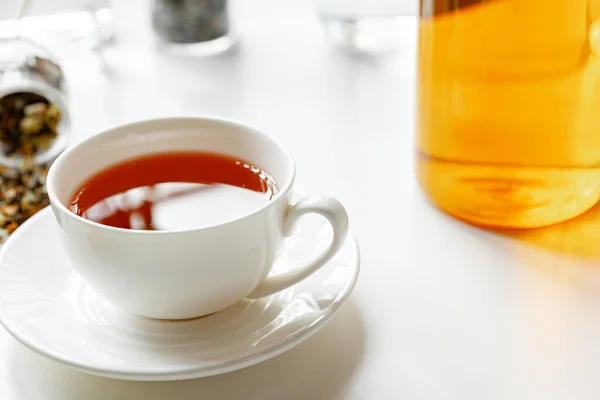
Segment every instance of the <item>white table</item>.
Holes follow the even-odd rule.
[[[189,381],[165,383],[126,382],[85,375],[32,353],[0,329],[0,399],[88,400],[105,399],[331,399],[597,399],[600,388],[600,211],[562,226],[520,236],[520,241],[491,234],[458,223],[427,205],[414,182],[413,164],[415,21],[407,25],[407,49],[402,55],[379,59],[348,56],[327,46],[309,1],[239,0],[236,5],[242,41],[237,52],[210,59],[173,58],[154,49],[147,21],[146,1],[118,2],[118,41],[99,55],[86,54],[65,63],[70,80],[75,139],[80,140],[103,129],[129,121],[160,116],[214,114],[242,120],[268,130],[292,150],[298,162],[298,183],[307,192],[337,196],[347,207],[362,250],[362,272],[351,300],[329,326],[295,349],[263,364],[225,375]]]

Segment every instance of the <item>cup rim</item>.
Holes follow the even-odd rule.
[[[64,151],[51,165],[47,177],[46,186],[50,202],[55,207],[63,214],[91,228],[95,228],[123,235],[146,235],[155,236],[179,234],[190,232],[198,232],[211,230],[236,223],[261,213],[272,207],[288,194],[294,183],[296,174],[296,168],[294,159],[289,150],[284,147],[279,141],[260,129],[233,119],[214,116],[197,116],[193,117],[173,117],[146,119],[119,125],[103,131],[89,137]],[[176,123],[179,122],[216,122],[259,135],[274,143],[276,147],[284,156],[289,165],[290,171],[289,175],[277,194],[264,205],[244,215],[217,223],[196,228],[151,231],[120,228],[106,225],[86,219],[72,212],[59,200],[54,185],[58,171],[63,168],[69,156],[81,150],[81,148],[93,142],[102,140],[109,136],[122,134],[124,130],[154,123]]]

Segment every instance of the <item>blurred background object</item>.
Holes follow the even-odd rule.
[[[407,34],[406,30],[414,28],[414,17],[417,13],[418,7],[418,0],[314,0],[316,9],[326,33],[334,44],[349,50],[374,54],[401,50],[406,47],[406,40],[413,40],[413,35]]]
[[[230,25],[227,0],[152,0],[151,20],[154,30],[162,44],[172,51],[185,54],[206,55],[220,53],[230,48],[233,44],[230,34]]]
[[[2,0],[0,7],[0,38],[8,38],[18,36],[29,39],[61,56],[87,50],[94,48],[111,39],[113,35],[113,13],[108,0]],[[19,22],[20,12],[22,17]]]
[[[47,50],[26,38],[17,36],[9,38],[0,38],[0,243],[4,242],[22,223],[49,204],[45,183],[49,165],[67,147],[70,122],[67,106],[67,96],[63,70]]]

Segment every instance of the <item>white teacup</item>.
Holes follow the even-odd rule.
[[[74,267],[85,280],[114,304],[137,315],[165,319],[180,319],[196,317],[219,311],[244,298],[257,298],[273,294],[299,282],[324,265],[341,247],[347,235],[348,218],[344,207],[334,198],[309,196],[294,204],[290,203],[295,174],[295,165],[290,153],[272,138],[257,129],[232,121],[208,118],[171,118],[136,123],[119,127],[94,136],[63,153],[52,165],[47,180],[47,187],[54,215],[60,227],[63,243]],[[273,176],[279,187],[279,193],[265,205],[239,218],[191,230],[139,231],[110,227],[80,217],[68,209],[72,195],[85,180],[105,168],[130,158],[156,153],[181,150],[190,151],[196,150],[224,154],[250,161]],[[330,247],[306,265],[280,275],[268,276],[285,234],[298,218],[307,213],[315,213],[326,217],[333,227],[334,234]]]

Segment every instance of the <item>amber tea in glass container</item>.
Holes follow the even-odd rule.
[[[600,0],[420,0],[417,138],[417,168],[420,185],[432,201],[447,213],[474,224],[492,227],[527,228],[549,225],[580,215],[600,200]]]

